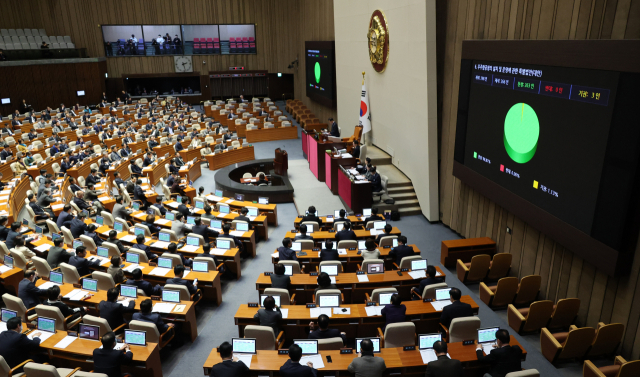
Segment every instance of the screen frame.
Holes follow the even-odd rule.
[[[333,61],[330,63],[333,64],[333,76],[332,78],[333,82],[332,99],[320,95],[305,89],[306,95],[309,98],[313,101],[326,106],[336,106],[337,102],[336,87],[336,63],[335,56],[336,58],[335,41],[305,41],[304,54],[305,61],[297,64],[303,64],[304,71],[306,75],[306,52],[310,49],[318,49],[332,50]],[[306,76],[304,86],[307,87],[306,82]]]

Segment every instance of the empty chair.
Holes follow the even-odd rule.
[[[564,360],[579,359],[585,356],[587,351],[591,346],[595,336],[595,329],[591,327],[578,328],[574,325],[572,325],[569,332],[556,333],[552,334],[547,328],[543,328],[541,333],[540,340],[541,351],[543,355],[549,362],[553,363]]]
[[[63,42],[68,43],[72,43],[72,41],[70,36],[64,36],[63,38]]]
[[[505,307],[513,302],[515,296],[518,288],[518,281],[517,277],[506,277],[499,280],[496,286],[488,286],[483,282],[480,283],[479,291],[481,300],[487,305],[492,308],[499,307]]]
[[[553,301],[548,300],[534,302],[527,308],[517,309],[514,305],[509,304],[507,313],[509,326],[519,333],[522,333],[538,331],[547,325],[551,317],[553,309]]]
[[[46,260],[42,258],[35,256],[34,255],[31,259],[36,269],[36,271],[40,277],[48,278],[51,270],[51,268]]]
[[[436,292],[435,294],[436,289],[441,289],[446,288],[448,287],[447,283],[442,282],[444,283],[438,283],[425,286],[422,293],[421,291],[420,294],[419,294],[412,290],[412,294],[417,296],[421,299],[425,299],[428,298],[434,300],[435,300],[436,296]]]
[[[404,257],[402,258],[399,266],[396,267],[399,269],[410,269],[411,267],[412,261],[422,260],[421,259],[423,258],[419,255],[413,255],[415,256],[410,256]]]
[[[93,271],[92,274],[92,278],[97,280],[97,286],[98,290],[106,290],[116,287],[115,282],[112,275],[111,274],[99,271]]]
[[[57,36],[56,39],[57,37],[57,42],[60,43],[66,43],[66,42],[63,36]]]
[[[33,308],[26,308],[23,302],[19,297],[12,295],[8,293],[2,294],[2,299],[5,304],[6,308],[10,310],[16,311],[18,317],[22,318],[23,322],[29,322],[35,320],[38,316],[35,314],[27,316],[27,311]]]
[[[314,241],[312,240],[298,240],[294,242],[297,242],[301,244],[301,249],[304,250],[309,250],[313,249],[314,245]]]
[[[25,35],[24,31],[22,30],[24,29],[16,29],[16,35],[20,37],[24,37]]]
[[[60,47],[59,43],[55,42],[53,43],[51,43],[51,48],[55,49],[59,49]]]
[[[620,323],[615,323],[606,325],[601,322],[597,325],[595,338],[590,348],[586,357],[590,358],[607,355],[615,355],[616,352],[621,342],[624,331],[624,325]]]
[[[378,334],[380,338],[381,348],[392,348],[415,345],[416,331],[414,322],[402,322],[398,323],[392,323],[387,325],[384,332],[378,327]]]
[[[280,332],[276,338],[273,328],[269,326],[247,325],[244,330],[245,337],[250,338],[256,338],[256,350],[276,350],[280,348],[284,343],[284,332],[280,330]]]
[[[506,374],[505,377],[540,377],[540,372],[536,369],[526,369],[528,370],[524,370],[515,372],[511,372]]]
[[[66,48],[70,49],[74,49],[75,47],[75,45],[73,43],[69,42],[70,43],[66,43]]]
[[[494,255],[492,261],[491,259],[489,270],[486,277],[487,280],[493,280],[491,281],[499,280],[500,278],[508,276],[511,268],[512,254],[508,253],[498,253]]]
[[[339,241],[336,248],[339,249],[357,248],[358,246],[358,244],[356,240],[343,240]]]
[[[343,301],[343,296],[340,290],[338,289],[320,289],[322,290],[318,290],[315,296],[315,301],[316,305],[319,305],[320,301],[320,297],[325,296],[329,296],[338,295],[339,305],[341,305]]]
[[[292,272],[293,274],[297,274],[301,273],[301,270],[300,265],[298,261],[290,260],[280,260],[279,263],[283,265],[288,266],[286,265],[292,266]]]
[[[616,356],[614,360],[614,365],[599,367],[601,368],[596,367],[591,361],[587,360],[584,362],[583,371],[583,377],[635,377],[640,375],[640,360],[631,361],[627,362],[622,356]]]
[[[94,251],[98,248],[97,247],[93,239],[92,238],[85,235],[80,235],[79,238],[81,242],[82,240],[84,246],[88,249],[86,250]],[[80,213],[79,209],[78,212],[79,213]]]
[[[318,350],[340,350],[344,345],[344,343],[342,337],[334,337],[332,338],[318,339]]]
[[[459,259],[457,260],[456,271],[458,279],[463,283],[482,281],[486,277],[490,267],[491,261],[491,256],[484,254],[481,255],[477,255],[473,257],[470,263],[465,263]]]
[[[539,293],[540,288],[541,284],[541,275],[530,275],[522,278],[519,284],[513,303],[516,307],[519,306],[528,305],[536,299]]]
[[[280,298],[280,305],[295,305],[295,293],[291,296],[290,297],[289,291],[285,289],[275,288],[265,288],[264,292],[263,294],[271,296],[279,296]]]
[[[99,336],[101,337],[105,334],[112,331],[116,332],[122,329],[126,326],[126,322],[114,329],[111,328],[107,320],[103,318],[93,316],[87,314],[82,317],[82,323],[90,325],[99,326]]]
[[[74,375],[76,374],[73,372],[79,371],[80,368],[71,369],[67,368],[57,368],[51,365],[40,364],[33,362],[31,362],[24,365],[23,370],[27,376],[42,377],[62,377]]]
[[[35,36],[39,36],[41,35],[38,29],[31,29],[31,35]]]
[[[445,330],[445,338],[448,343],[461,342],[465,340],[473,339],[477,340],[477,331],[481,326],[481,321],[479,317],[474,316],[472,317],[468,317],[454,318],[451,322],[448,329],[443,326],[440,327]]]
[[[63,262],[59,264],[60,269],[63,274],[63,281],[64,283],[75,284],[79,283],[81,278],[75,266],[73,266]]]
[[[398,292],[396,288],[377,288],[372,291],[371,296],[366,292],[365,293],[366,301],[373,302],[380,302],[380,294],[397,294]]]
[[[35,310],[38,317],[45,317],[55,319],[56,330],[62,331],[66,331],[73,328],[79,324],[83,317],[79,317],[72,319],[73,315],[69,316],[65,318],[59,308],[55,306],[45,305],[40,304],[35,307]]]
[[[162,334],[159,333],[157,326],[153,323],[135,320],[132,320],[129,324],[129,328],[133,330],[138,330],[146,332],[146,341],[150,343],[158,343],[159,348],[165,347],[173,338],[175,336],[174,333],[169,336],[165,335],[173,330],[169,327],[166,332]]]

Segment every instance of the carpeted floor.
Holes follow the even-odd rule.
[[[334,210],[339,210],[345,208],[338,195],[332,195],[327,185],[323,182],[317,180],[309,168],[308,162],[304,159],[289,162],[288,176],[294,189],[294,202],[300,215],[304,215],[309,206],[315,206],[317,211],[322,215],[334,214]],[[322,198],[322,200],[317,199]]]

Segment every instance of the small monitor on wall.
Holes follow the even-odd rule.
[[[83,90],[78,90],[77,92],[77,96],[85,96],[85,91]]]
[[[10,98],[2,98],[1,100],[1,104],[9,104],[11,103]]]

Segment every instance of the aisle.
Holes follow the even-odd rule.
[[[311,171],[306,160],[289,161],[289,166],[288,175],[291,183],[294,188],[294,201],[298,210],[298,214],[303,215],[309,206],[314,205],[321,215],[333,214],[334,210],[345,209],[338,195],[334,195],[325,183],[318,181]]]

